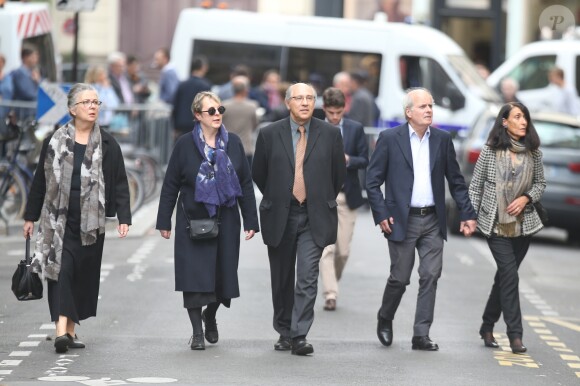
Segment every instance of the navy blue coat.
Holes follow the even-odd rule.
[[[238,204],[230,208],[221,207],[221,221],[218,238],[194,241],[189,238],[182,202],[189,219],[210,218],[205,205],[194,201],[195,184],[202,157],[196,147],[191,133],[187,133],[178,138],[169,161],[160,196],[156,228],[160,230],[172,230],[171,220],[174,209],[176,210],[176,224],[174,232],[175,287],[176,291],[196,292],[216,292],[218,298],[227,299],[240,297],[237,273],[238,268],[241,226],[239,213],[240,209],[244,222],[244,230],[259,230],[256,204],[250,170],[241,141],[235,134],[229,133],[229,141],[226,151],[234,167],[241,185],[243,196],[238,199]]]
[[[368,143],[364,132],[364,128],[362,124],[354,120],[343,118],[342,132],[344,149],[345,154],[349,155],[349,162],[347,166],[347,173],[343,188],[349,209],[355,209],[364,204],[361,185],[359,178],[359,170],[366,168],[369,162],[368,155]]]
[[[392,233],[384,236],[393,241],[404,241],[406,234],[414,178],[412,152],[410,143],[408,123],[382,131],[379,136],[367,172],[366,188],[375,223],[379,224],[383,220],[393,217],[395,222],[391,227]],[[456,155],[450,134],[442,130],[431,127],[431,134],[429,140],[431,175],[431,181],[439,227],[442,236],[445,240],[447,235],[445,204],[445,179],[447,179],[450,193],[457,204],[460,214],[460,221],[478,218],[468,197],[468,190],[456,159]],[[380,190],[385,183],[385,196]]]

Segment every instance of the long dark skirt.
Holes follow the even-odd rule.
[[[61,267],[58,281],[48,281],[48,301],[52,321],[57,321],[60,315],[67,317],[76,323],[80,321],[96,315],[100,280],[100,273],[105,234],[99,235],[96,243],[88,246],[82,246],[80,236],[80,195],[78,191],[71,190],[71,194],[65,234],[64,233]]]

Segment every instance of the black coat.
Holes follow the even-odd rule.
[[[195,184],[199,168],[203,159],[196,147],[191,133],[187,133],[178,138],[167,167],[159,202],[156,230],[172,230],[171,220],[174,209],[176,210],[176,218],[174,251],[175,269],[175,291],[196,292],[216,292],[218,298],[227,299],[239,297],[239,290],[237,273],[239,257],[240,239],[240,208],[244,223],[244,230],[259,230],[255,197],[249,167],[241,141],[235,134],[229,132],[229,141],[226,151],[236,171],[242,190],[243,196],[238,199],[238,205],[229,208],[221,207],[221,221],[218,237],[214,239],[193,241],[189,237],[186,227],[186,221],[182,206],[182,202],[189,219],[200,219],[210,217],[204,204],[194,201]]]
[[[307,209],[312,235],[317,246],[322,247],[335,243],[338,223],[336,198],[345,180],[346,170],[342,137],[338,128],[319,119],[311,118],[303,168],[303,172],[307,196]],[[292,142],[290,118],[286,118],[261,129],[257,141],[252,166],[252,173],[254,181],[263,194],[263,199],[260,205],[260,215],[264,244],[274,247],[279,245],[285,229],[290,208],[294,181],[295,155]]]
[[[344,118],[343,120],[342,131],[344,146],[344,153],[349,155],[349,162],[347,166],[347,174],[343,189],[346,198],[347,204],[350,209],[355,209],[363,205],[364,201],[362,195],[362,187],[359,178],[359,170],[367,168],[369,160],[368,156],[369,152],[367,139],[365,134],[363,125],[358,122]]]
[[[130,201],[129,190],[122,152],[118,143],[110,134],[101,128],[101,137],[103,149],[103,159],[102,164],[105,186],[105,215],[108,217],[117,217],[120,224],[131,224],[132,219],[130,209]],[[39,159],[30,191],[24,216],[24,220],[36,222],[40,217],[46,190],[46,182],[44,164],[46,153],[52,134],[44,140]]]

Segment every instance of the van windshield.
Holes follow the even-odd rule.
[[[452,55],[448,56],[451,65],[459,77],[468,88],[485,100],[491,102],[501,102],[501,99],[497,92],[491,88],[477,72],[472,62],[466,56]]]

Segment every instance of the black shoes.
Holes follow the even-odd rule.
[[[414,336],[412,339],[412,349],[415,350],[431,351],[435,351],[439,350],[439,349],[438,345],[429,338],[429,336]]]
[[[298,337],[293,339],[292,340],[292,345],[291,354],[294,355],[298,355],[303,356],[311,354],[314,352],[313,346],[309,343],[307,341],[305,337]]]
[[[66,336],[67,335],[70,341],[68,348],[73,349],[81,349],[85,348],[85,344],[79,340],[77,335],[75,334],[74,338],[69,334],[67,332]]]
[[[203,332],[198,334],[193,334],[190,340],[190,346],[191,350],[205,350],[205,344]]]
[[[510,339],[510,346],[513,354],[522,354],[526,352],[527,348],[523,345],[522,340],[521,338],[517,337],[516,338]]]
[[[382,317],[381,317],[380,312],[378,313],[377,334],[378,338],[381,343],[385,346],[391,346],[393,339],[393,335],[392,320],[388,320]]]
[[[206,310],[205,309],[202,313],[202,319],[205,325],[205,339],[210,343],[214,344],[218,342],[219,336],[218,332],[216,319],[208,319],[205,314]]]
[[[277,351],[288,351],[292,349],[291,339],[288,337],[280,336],[279,340],[275,343],[274,348]]]
[[[334,311],[336,308],[336,300],[334,299],[327,299],[325,302],[324,308],[323,309],[327,311]]]
[[[499,345],[495,339],[493,335],[493,332],[486,332],[480,331],[480,335],[483,340],[486,347],[495,348],[499,348]]]
[[[69,333],[64,335],[56,337],[54,344],[55,349],[56,353],[63,353],[67,352],[69,347],[73,341],[70,337]]]

